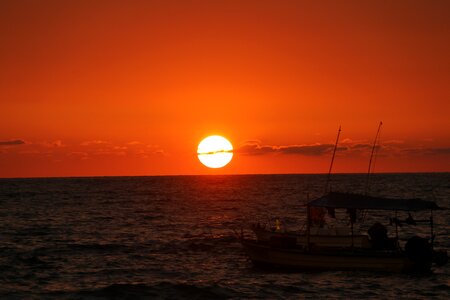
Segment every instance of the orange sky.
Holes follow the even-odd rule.
[[[342,125],[341,143],[334,166],[334,172],[366,172],[370,151],[379,121],[384,121],[381,136],[382,147],[374,170],[379,172],[450,171],[450,1],[110,1],[26,1],[6,0],[0,3],[0,177],[198,174],[284,173],[327,173],[338,126]],[[195,154],[199,141],[209,134],[221,134],[230,139],[236,149],[232,162],[223,169],[211,170],[200,164]]]

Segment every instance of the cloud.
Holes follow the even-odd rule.
[[[354,150],[361,150],[372,149],[373,145],[360,143],[358,144],[349,145],[349,149],[350,148]]]
[[[402,154],[411,155],[449,155],[450,153],[450,148],[407,148],[403,149],[399,149]]]
[[[128,149],[128,147],[124,146],[113,146],[113,149],[116,150],[122,150],[123,151]]]
[[[110,143],[105,141],[99,140],[92,140],[90,141],[86,141],[81,143],[82,146],[99,145],[105,145]]]
[[[25,141],[21,140],[11,140],[7,141],[0,141],[0,146],[10,146],[21,145],[26,144]]]
[[[249,141],[234,151],[236,153],[238,153],[248,155],[261,155],[275,152],[276,151],[276,147],[272,146],[261,146],[259,141]]]
[[[37,143],[35,144],[38,145],[48,148],[54,148],[65,147],[61,140],[56,140],[54,141],[50,142],[46,141]]]
[[[81,148],[78,151],[87,153],[90,157],[95,156],[133,156],[143,158],[147,158],[155,154],[159,155],[163,154],[164,156],[164,151],[160,147],[156,145],[147,144],[143,142],[134,140],[126,143],[116,143],[112,141],[100,140],[88,140],[80,143]]]
[[[279,147],[278,153],[279,152],[289,154],[314,155],[313,156],[329,153],[334,149],[334,145],[330,144],[315,144],[313,145],[299,145],[283,146]]]
[[[317,156],[329,153],[334,149],[334,144],[318,144],[320,143],[309,145],[291,145],[281,146],[265,145],[261,145],[259,141],[248,141],[243,145],[234,151],[237,153],[248,155],[261,155],[273,153],[290,154],[306,155],[313,156]],[[338,151],[342,151],[347,150],[347,147],[338,147]]]
[[[231,153],[234,151],[232,150],[215,150],[217,151],[201,152],[197,152],[198,155],[211,155],[219,153]]]
[[[257,140],[253,140],[245,142],[233,152],[245,155],[265,155],[274,153],[278,154],[316,156],[331,154],[334,148],[334,144],[328,143],[318,143],[306,145],[265,145]],[[400,140],[390,140],[377,145],[376,144],[375,150],[378,155],[397,155],[401,154],[408,155],[445,155],[450,154],[450,148],[446,148],[418,147],[414,148],[406,146],[404,141]],[[345,153],[346,156],[352,156],[369,155],[373,147],[373,143],[361,141],[353,141],[349,139],[346,139],[338,144],[337,153]]]
[[[385,141],[382,141],[382,144],[385,145],[400,145],[405,143],[405,141],[401,140],[389,140]]]
[[[89,157],[88,153],[79,151],[75,151],[67,154],[68,157],[71,158],[83,160],[87,160]]]
[[[450,154],[450,148],[435,148],[431,149],[427,149],[429,150],[431,154]]]

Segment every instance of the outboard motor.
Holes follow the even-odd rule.
[[[430,267],[433,259],[433,250],[431,245],[428,240],[428,239],[417,236],[412,236],[407,242],[405,246],[405,252],[408,258],[415,262],[418,268],[420,269],[424,268],[425,269]]]

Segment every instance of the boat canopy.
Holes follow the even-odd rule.
[[[335,192],[331,192],[317,199],[311,201],[307,204],[311,207],[339,208],[356,209],[390,210],[409,211],[437,210],[441,210],[444,208],[439,207],[435,202],[418,199],[398,199],[375,197],[358,194]]]

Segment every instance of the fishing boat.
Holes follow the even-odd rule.
[[[438,266],[445,265],[449,259],[446,250],[438,250],[434,248],[433,211],[443,209],[434,202],[420,199],[395,199],[369,196],[369,189],[370,175],[373,169],[372,162],[380,132],[382,122],[380,122],[374,141],[370,158],[364,194],[331,192],[330,183],[330,177],[341,130],[339,127],[326,183],[324,196],[306,203],[307,213],[306,229],[301,232],[291,232],[282,230],[278,220],[276,226],[267,228],[257,223],[250,227],[257,239],[250,239],[245,237],[242,230],[239,238],[247,254],[255,265],[259,265],[291,269],[310,270],[364,270],[398,272],[421,271],[430,270],[433,264]],[[355,231],[354,225],[357,221],[357,213],[371,211],[393,211],[396,217],[389,219],[395,227],[395,237],[388,237],[386,227],[378,222],[374,223],[365,235]],[[403,223],[407,224],[428,223],[430,227],[430,239],[415,235],[409,238],[404,246],[400,245],[397,227]],[[332,228],[325,228],[324,216],[328,213],[334,219],[336,215],[335,210],[346,210],[350,220],[350,229]],[[414,220],[409,212],[420,212],[430,210],[430,218],[422,220]],[[408,217],[403,222],[396,216],[400,212],[408,212]]]
[[[367,235],[356,233],[352,236],[349,229],[344,227],[320,227],[316,226],[311,228],[309,238],[311,243],[329,247],[348,247],[352,245],[362,248],[370,248],[370,242]],[[307,235],[305,229],[297,231],[289,231],[281,227],[262,225],[259,223],[255,223],[250,225],[251,230],[255,236],[257,241],[262,242],[275,244],[278,243],[304,245],[307,243]]]
[[[447,251],[434,249],[433,218],[433,211],[443,209],[434,202],[418,199],[397,199],[374,197],[358,194],[332,192],[307,203],[307,224],[306,233],[302,236],[289,233],[278,233],[271,235],[266,238],[252,239],[241,237],[241,242],[247,254],[255,265],[287,269],[306,270],[361,270],[395,272],[428,271],[434,265],[438,266],[445,265],[448,260]],[[385,227],[379,223],[375,223],[368,231],[368,235],[355,235],[353,231],[353,225],[356,221],[355,215],[357,211],[369,211],[371,210],[384,211],[403,212],[412,212],[431,211],[429,219],[420,220],[406,219],[404,223],[429,223],[431,239],[415,236],[409,238],[404,247],[400,247],[397,227],[402,221],[395,217],[396,237],[388,237]],[[319,239],[317,235],[311,235],[311,211],[315,209],[327,209],[330,213],[337,209],[344,209],[349,212],[351,228],[350,237],[350,243],[342,242],[330,243],[330,235]],[[367,243],[361,244],[356,241],[363,238]]]
[[[371,247],[366,235],[356,234],[351,235],[347,227],[325,227],[326,223],[324,218],[325,214],[323,209],[311,209],[311,224],[316,225],[314,228],[310,227],[308,238],[313,244],[319,244],[328,247],[343,247],[352,245],[356,245],[361,248],[366,248]],[[265,224],[256,223],[251,225],[251,229],[256,236],[257,240],[261,242],[265,242],[287,244],[294,245],[292,244],[304,245],[307,241],[307,236],[304,231],[296,232],[282,230],[278,218],[275,226],[268,226]],[[330,191],[330,177],[341,131],[341,126],[339,126],[326,182],[325,191]],[[380,122],[372,151],[373,156],[382,123]],[[369,173],[371,168],[371,161],[369,164]]]

